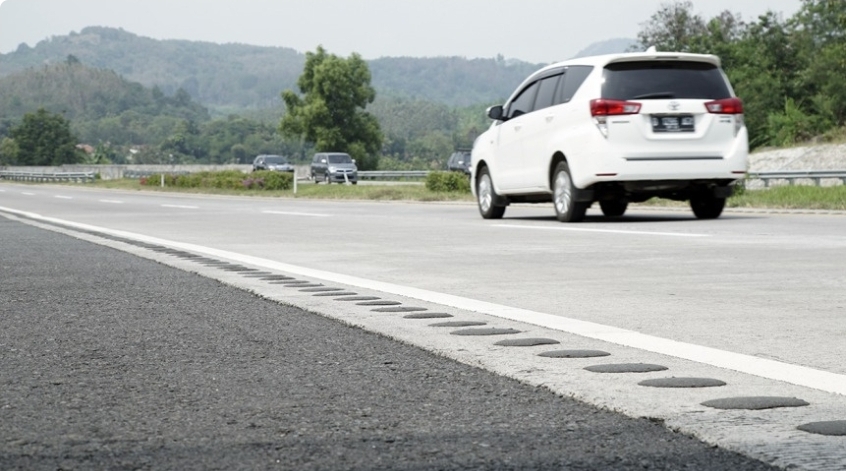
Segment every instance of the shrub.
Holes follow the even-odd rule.
[[[236,170],[228,170],[216,172],[200,172],[183,175],[165,175],[165,186],[184,188],[209,188],[239,190],[249,189],[254,190],[287,190],[292,188],[293,182],[293,174],[268,171],[254,172],[248,175]],[[162,177],[159,173],[140,179],[140,185],[159,186]]]
[[[266,190],[288,190],[292,188],[294,175],[292,174],[294,173],[266,171],[253,172],[254,181],[257,179],[262,181],[261,187]]]
[[[470,193],[470,184],[469,177],[463,173],[455,172],[443,172],[439,171],[429,173],[426,179],[425,185],[428,190],[434,192],[457,192]]]
[[[820,133],[831,128],[831,124],[822,115],[806,113],[792,98],[786,98],[784,111],[769,114],[768,118],[769,140],[772,145],[781,146],[790,146],[809,140]]]

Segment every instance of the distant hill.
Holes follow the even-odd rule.
[[[28,69],[0,78],[0,119],[16,119],[41,107],[62,115],[71,120],[89,120],[118,115],[129,110],[153,116],[164,115],[200,121],[209,120],[208,111],[183,92],[177,92],[170,98],[157,89],[149,89],[136,82],[129,81],[111,70],[94,68],[84,65],[71,56],[65,61]]]
[[[19,121],[24,114],[43,108],[51,112],[61,114],[71,122],[73,130],[79,135],[83,142],[113,142],[121,144],[159,142],[167,137],[177,124],[185,120],[197,123],[208,121],[210,117],[208,110],[193,100],[189,94],[179,89],[170,97],[157,88],[147,88],[136,82],[132,82],[110,70],[87,67],[72,56],[62,62],[31,68],[0,78],[0,124],[8,125]]]
[[[244,108],[273,106],[282,88],[292,86],[301,72],[305,56],[289,48],[266,48],[235,44],[222,45],[210,43],[179,40],[162,41],[139,36],[120,29],[97,27],[88,27],[79,32],[64,36],[56,36],[40,42],[34,47],[21,46],[15,52],[0,55],[0,77],[29,68],[63,61],[71,54],[84,64],[97,68],[113,70],[124,77],[148,87],[157,86],[166,94],[172,95],[181,87],[194,98],[205,104],[222,107]]]
[[[618,53],[626,52],[638,43],[635,39],[625,38],[617,38],[594,43],[577,53],[574,57],[575,58]]]
[[[83,63],[96,68],[113,70],[124,77],[148,87],[156,86],[168,96],[182,88],[198,101],[223,113],[278,107],[280,91],[295,88],[305,60],[304,54],[289,48],[226,44],[179,40],[157,40],[139,36],[121,29],[101,27],[87,27],[80,31],[40,41],[34,48],[22,44],[15,52],[0,55],[0,77],[27,69],[62,62],[71,54]],[[467,59],[456,57],[430,58],[399,58],[378,58],[369,62],[373,78],[371,83],[380,95],[436,102],[458,107],[498,101],[508,96],[523,79],[540,65],[510,60],[492,59]]]

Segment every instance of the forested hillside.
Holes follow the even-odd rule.
[[[258,153],[280,153],[305,162],[312,144],[282,137],[277,129],[285,111],[279,98],[283,89],[298,92],[297,79],[303,71],[305,55],[291,49],[144,38],[116,28],[88,27],[77,33],[53,38],[0,57],[0,162],[15,162],[11,131],[24,117],[41,109],[66,117],[80,142],[96,146],[109,161],[210,163],[247,162]],[[639,33],[635,49],[657,46],[661,51],[684,51],[717,54],[743,105],[752,148],[789,145],[812,139],[842,139],[846,132],[846,3],[829,0],[804,0],[797,14],[785,19],[773,11],[749,21],[726,11],[710,19],[698,15],[688,0],[663,4]],[[456,148],[469,147],[490,122],[484,115],[485,107],[502,101],[537,65],[499,58],[484,59],[396,57],[367,61],[376,98],[366,109],[377,119],[383,136],[379,167],[384,168],[443,168],[447,156]],[[612,52],[631,42],[626,40],[608,40],[582,53]]]
[[[203,122],[210,119],[207,109],[194,101],[186,92],[180,89],[170,97],[157,88],[149,89],[135,82],[128,81],[111,70],[97,69],[85,66],[71,56],[63,62],[30,69],[23,72],[0,78],[0,120],[7,122],[18,120],[25,114],[41,108],[60,114],[71,121],[76,134],[85,142],[113,142],[123,144],[145,144],[152,141],[165,139],[176,124],[182,121]]]
[[[206,108],[192,99],[188,93],[180,88],[171,94],[130,81],[110,70],[93,68],[82,63],[74,56],[69,56],[65,61],[31,68],[0,78],[0,141],[27,115],[41,108],[66,118],[79,141],[97,147],[98,156],[117,163],[134,162],[141,163],[180,162],[185,163],[249,163],[256,154],[271,153],[288,155],[301,162],[310,157],[310,144],[284,138],[276,130],[284,110],[278,107],[244,115],[233,115],[212,119]],[[441,103],[380,95],[369,109],[380,123],[385,136],[383,168],[440,168],[454,148],[470,146],[477,135],[489,122],[484,115],[485,104],[464,108],[454,108]],[[0,164],[12,162],[12,158],[0,155]]]
[[[280,104],[280,92],[285,89],[293,89],[304,65],[305,55],[290,48],[252,46],[240,44],[219,44],[180,40],[154,40],[119,29],[100,27],[88,27],[78,32],[41,41],[34,47],[22,45],[14,52],[0,55],[0,77],[31,68],[64,61],[72,55],[86,65],[114,71],[126,78],[149,87],[158,86],[166,95],[172,95],[180,88],[219,114],[271,107]],[[368,61],[373,77],[372,84],[380,95],[434,101],[452,106],[463,106],[484,102],[492,102],[505,98],[524,77],[538,65],[492,58],[471,60],[455,57],[437,58],[384,58]]]

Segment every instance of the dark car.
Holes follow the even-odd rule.
[[[294,173],[294,166],[288,161],[287,157],[276,155],[259,155],[254,159],[253,166],[253,171],[264,170],[288,172]]]
[[[462,172],[468,175],[470,174],[471,162],[471,151],[456,151],[449,157],[447,165],[448,170]]]
[[[321,181],[328,183],[335,182],[357,184],[357,168],[354,161],[349,154],[336,152],[328,152],[324,153],[318,153],[314,155],[311,165],[311,177],[317,184]]]

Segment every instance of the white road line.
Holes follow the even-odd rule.
[[[35,194],[36,193],[27,192],[23,192],[20,194],[30,196],[34,196]]]
[[[565,227],[529,226],[525,225],[503,224],[494,224],[493,227],[519,229],[542,230],[581,232],[608,233],[615,234],[645,235],[656,236],[687,237],[698,238],[711,236],[707,234],[685,233],[665,232],[636,231],[626,230],[597,229],[587,228]]]
[[[46,217],[33,213],[0,207],[0,210],[32,219],[55,223],[84,230],[98,232],[148,243],[168,246],[210,256],[224,258],[244,264],[298,275],[407,297],[464,310],[473,311],[515,321],[528,323],[585,337],[697,362],[704,364],[832,393],[846,395],[846,376],[812,368],[658,337],[620,328],[518,308],[442,293],[293,265],[193,244],[177,242],[139,234]]]
[[[123,204],[123,201],[115,200],[99,200],[99,202],[111,204]]]
[[[67,199],[69,200],[74,198],[68,196],[56,195],[55,198],[62,199]]]
[[[160,206],[166,208],[188,209],[199,209],[199,207],[197,206],[183,205],[163,204]]]
[[[311,213],[295,212],[277,211],[269,210],[265,210],[261,212],[264,214],[285,215],[295,216],[316,217],[329,217],[332,215],[327,214]]]

